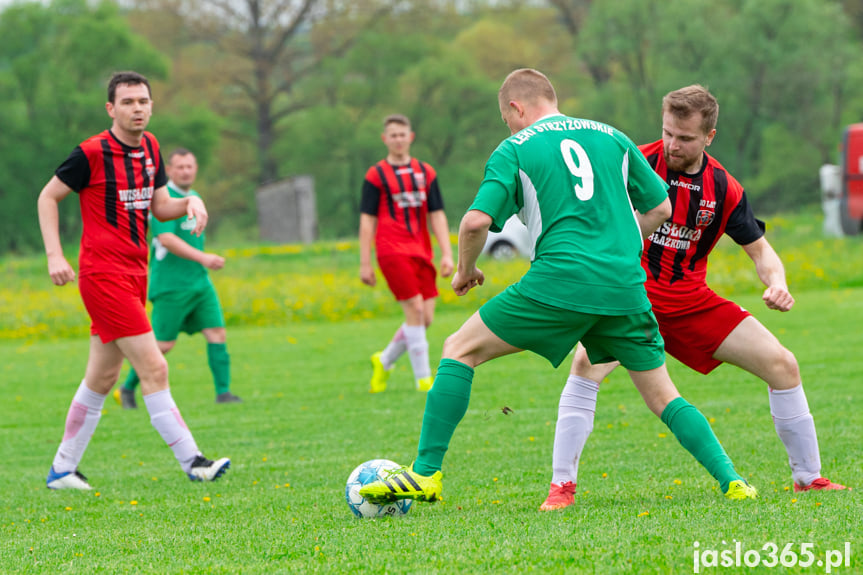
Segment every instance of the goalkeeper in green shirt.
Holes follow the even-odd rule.
[[[191,335],[201,331],[207,342],[208,363],[214,378],[217,403],[236,403],[242,400],[230,391],[230,359],[226,345],[226,328],[220,303],[207,270],[218,270],[224,268],[225,258],[204,251],[204,234],[197,236],[192,234],[196,222],[185,218],[163,222],[151,218],[152,242],[148,298],[153,305],[151,322],[160,349],[164,355],[173,348],[181,330]],[[188,150],[180,148],[171,152],[165,167],[170,180],[167,187],[171,197],[181,198],[198,194],[192,189],[198,170],[195,156]],[[140,380],[132,368],[123,386],[115,390],[114,397],[125,409],[137,408],[135,392]]]

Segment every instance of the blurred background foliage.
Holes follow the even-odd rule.
[[[857,0],[459,0],[58,0],[0,2],[0,253],[28,253],[40,248],[35,199],[46,181],[79,141],[110,126],[103,107],[107,80],[112,72],[131,68],[151,78],[156,106],[150,127],[166,151],[179,145],[194,150],[202,167],[198,184],[213,217],[207,234],[221,244],[253,242],[257,237],[254,191],[260,184],[301,173],[315,176],[321,237],[342,239],[356,234],[360,190],[365,169],[386,153],[379,137],[382,117],[398,111],[411,117],[417,137],[412,153],[436,167],[453,226],[474,196],[487,156],[508,133],[499,116],[495,94],[505,74],[517,67],[536,67],[555,83],[563,113],[611,123],[640,144],[660,138],[660,100],[666,92],[694,82],[708,86],[721,102],[717,137],[709,150],[743,183],[758,214],[766,215],[818,204],[818,166],[835,162],[844,125],[863,120],[863,5]],[[77,242],[81,220],[74,202],[63,203],[61,230],[66,241]]]

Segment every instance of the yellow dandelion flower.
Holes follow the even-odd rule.
[[[130,500],[130,505],[133,505],[134,506],[138,504],[137,500],[132,500],[131,502]]]
[[[795,498],[794,497],[791,501],[792,504],[797,502],[797,499]]]
[[[660,438],[666,438],[667,436],[667,434],[665,433],[659,433],[658,436]]]
[[[211,500],[211,498],[207,496],[205,496],[204,498],[203,496],[203,501],[206,502],[210,502]]]
[[[641,513],[636,517],[642,517],[647,516],[649,515],[649,511],[645,511]]]

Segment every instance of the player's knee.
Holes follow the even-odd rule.
[[[574,374],[585,378],[590,371],[592,366],[589,360],[587,353],[583,348],[578,348],[576,351],[575,356],[573,360],[572,371]]]
[[[442,355],[443,358],[452,359],[459,361],[464,362],[470,350],[466,344],[465,339],[461,336],[460,332],[456,332],[445,339],[443,346]]]
[[[158,358],[155,358],[146,365],[144,369],[138,371],[140,379],[160,383],[168,381],[168,362],[161,354]]]
[[[792,352],[785,348],[780,346],[775,359],[774,365],[777,372],[777,380],[782,383],[772,386],[777,389],[789,389],[797,386],[801,381],[799,366],[795,356]]]

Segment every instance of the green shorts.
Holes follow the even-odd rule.
[[[152,301],[153,307],[151,320],[154,333],[157,341],[175,341],[181,331],[191,335],[203,329],[225,327],[224,318],[219,300],[213,285],[209,284],[205,289],[197,291],[186,291],[163,293]]]
[[[582,342],[592,363],[602,363],[617,360],[627,369],[635,371],[645,371],[659,367],[665,363],[664,344],[654,316],[650,310],[633,315],[615,316],[598,315],[569,310],[547,305],[522,295],[517,284],[510,286],[479,309],[481,319],[493,333],[512,346],[532,351],[548,359],[557,368],[578,342]]]

